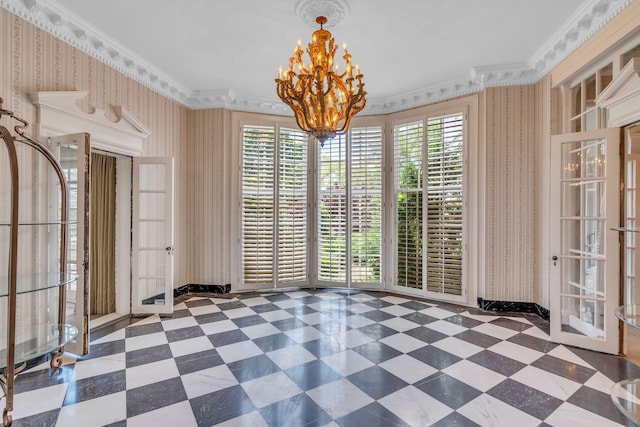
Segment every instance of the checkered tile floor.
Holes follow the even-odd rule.
[[[630,425],[612,404],[608,392],[615,381],[631,376],[640,376],[640,369],[622,358],[551,344],[543,321],[533,316],[497,316],[466,307],[417,300],[383,293],[333,290],[303,290],[283,293],[244,294],[225,298],[193,297],[176,305],[173,319],[151,316],[93,341],[90,355],[77,359],[67,358],[63,368],[53,372],[45,362],[18,376],[13,426],[264,426],[573,426],[607,426]]]

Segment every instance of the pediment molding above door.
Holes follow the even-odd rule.
[[[144,143],[151,134],[150,130],[139,120],[125,108],[121,106],[112,106],[117,120],[113,121],[108,118],[105,110],[96,108],[90,113],[81,110],[77,102],[87,97],[88,91],[55,91],[53,92],[34,92],[29,94],[32,102],[38,109],[36,127],[38,136],[43,137],[81,132],[86,132],[91,135],[92,147],[114,153],[135,157],[142,156]]]
[[[595,100],[597,106],[605,110],[606,123],[606,127],[622,127],[640,120],[640,58],[632,58],[626,66],[622,69],[618,75]]]

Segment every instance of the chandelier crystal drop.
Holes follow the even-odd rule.
[[[334,57],[337,50],[334,39],[329,31],[322,29],[327,20],[324,16],[315,18],[321,28],[313,33],[312,40],[308,45],[307,52],[310,60],[306,65],[303,59],[303,52],[300,39],[285,71],[280,67],[278,76],[275,80],[278,96],[293,110],[297,124],[304,131],[312,135],[323,145],[325,141],[347,131],[352,117],[364,108],[366,103],[364,85],[358,65],[352,67],[351,56],[347,51],[346,44],[343,43],[345,67],[341,73],[338,63],[334,63]]]

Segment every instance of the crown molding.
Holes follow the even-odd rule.
[[[75,47],[147,87],[192,109],[224,108],[233,110],[282,115],[292,115],[288,107],[277,98],[267,99],[236,94],[233,89],[212,91],[193,89],[167,75],[159,69],[96,28],[87,23],[54,0],[0,0],[0,6]],[[370,99],[360,115],[384,114],[412,108],[481,91],[488,87],[535,83],[625,8],[635,0],[586,0],[549,39],[524,64],[504,64],[472,67],[467,77],[435,84],[406,93],[383,99]],[[348,4],[343,0],[299,0],[296,4],[296,14],[301,17],[313,15],[318,6],[342,19],[349,14]]]

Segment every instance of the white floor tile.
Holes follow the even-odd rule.
[[[540,369],[533,366],[527,366],[510,377],[512,379],[562,400],[566,400],[580,388],[581,384]]]
[[[126,379],[127,389],[131,389],[158,382],[168,379],[177,377],[180,375],[176,365],[174,359],[168,359],[160,361],[146,364],[126,369]]]
[[[379,403],[411,426],[428,426],[433,424],[453,412],[453,410],[420,390],[411,385],[379,399]]]
[[[238,308],[227,310],[224,311],[224,314],[230,319],[235,319],[243,317],[251,316],[256,314],[253,310],[247,307],[241,307],[243,308]]]
[[[471,329],[473,330],[493,337],[504,340],[511,338],[519,332],[493,324],[488,323],[482,324]]]
[[[102,426],[114,423],[118,421],[125,420],[127,416],[126,407],[126,392],[123,391],[98,398],[62,407],[60,410],[56,427],[76,427],[80,426],[87,427]]]
[[[299,343],[303,343],[315,340],[324,337],[325,335],[317,329],[308,325],[307,327],[299,328],[286,331],[284,333],[288,336],[295,341]]]
[[[220,365],[212,368],[202,370],[187,374],[181,376],[181,380],[185,389],[187,396],[189,399],[217,391],[226,388],[239,384],[236,378],[226,365]]]
[[[620,424],[614,422],[599,415],[576,406],[569,403],[565,402],[544,421],[551,426],[558,427],[574,426],[585,427],[620,427]]]
[[[244,299],[242,301],[243,304],[249,307],[260,305],[270,304],[272,302],[271,301],[263,297],[257,296],[259,297],[256,297]]]
[[[191,316],[186,316],[188,317],[183,317],[175,319],[165,320],[162,321],[162,326],[165,331],[175,330],[190,327],[198,325],[197,321]]]
[[[550,336],[537,327],[534,326],[523,331],[522,333],[544,340],[551,341],[551,340]]]
[[[125,344],[125,350],[128,352],[147,348],[162,345],[169,343],[164,332],[156,332],[158,333],[153,333],[131,337],[126,339]]]
[[[152,411],[127,419],[127,427],[146,427],[150,426],[159,427],[171,427],[175,426],[188,427],[195,427],[198,425],[190,405],[188,401],[183,401],[176,404],[165,407]]]
[[[263,353],[261,349],[251,341],[248,340],[216,348],[219,354],[226,363],[229,363],[248,358],[259,355]]]
[[[317,313],[311,313],[299,316],[297,317],[301,320],[309,325],[316,325],[330,320],[330,318],[323,314],[319,312],[315,312]]]
[[[589,364],[566,347],[562,345],[559,345],[547,353],[548,355],[556,357],[578,365],[592,369],[595,368]]]
[[[393,305],[381,308],[380,307],[380,312],[381,311],[391,314],[395,316],[403,316],[409,314],[414,313],[414,310],[401,306],[397,305]]]
[[[349,348],[353,348],[374,341],[375,339],[355,329],[352,329],[347,331],[332,335],[332,338],[339,342],[341,344]]]
[[[379,299],[388,302],[392,304],[403,304],[403,303],[411,301],[411,299],[409,299],[397,296],[388,295],[381,298]]]
[[[399,378],[410,384],[415,383],[433,374],[438,372],[438,370],[410,356],[404,354],[388,360],[379,364],[379,366],[393,374]]]
[[[462,315],[469,318],[483,322],[489,322],[494,320],[498,318],[498,316],[490,315],[482,315],[472,314],[467,311],[460,313]]]
[[[419,327],[420,325],[406,319],[400,318],[395,317],[378,323],[385,326],[386,326],[399,332],[402,332]]]
[[[93,345],[125,339],[125,332],[126,330],[127,329],[123,328],[116,331],[105,336],[95,340],[91,342],[91,345]]]
[[[192,338],[173,342],[169,343],[170,348],[173,356],[177,357],[185,355],[204,351],[213,349],[214,347],[210,340],[205,336],[200,336],[198,337]]]
[[[266,353],[267,355],[280,369],[285,370],[317,359],[316,357],[302,346],[296,345],[295,346],[291,346]]]
[[[431,307],[420,311],[420,313],[434,317],[440,319],[444,319],[452,316],[458,313],[456,313],[437,307]]]
[[[423,325],[428,328],[432,329],[447,335],[455,335],[464,331],[469,330],[466,328],[444,320],[439,320],[434,322]]]
[[[22,418],[61,407],[64,400],[68,384],[65,383],[17,394],[14,395],[14,409],[12,413],[14,419]],[[2,408],[4,410],[4,400]]]
[[[269,427],[264,419],[257,410],[233,419],[226,421],[222,423],[216,424],[216,427]]]
[[[404,353],[408,353],[412,351],[422,347],[426,345],[426,343],[422,341],[408,335],[401,333],[388,336],[379,340],[380,342]]]
[[[257,408],[261,408],[294,396],[304,392],[283,372],[279,372],[265,376],[246,382],[241,385],[244,390]]]
[[[454,337],[449,337],[442,340],[436,342],[431,345],[452,354],[456,355],[463,358],[467,358],[471,356],[484,350],[483,348],[476,345],[459,339]]]
[[[541,421],[493,397],[486,394],[482,394],[475,399],[458,409],[458,412],[471,420],[484,427],[504,427],[517,425],[519,427],[538,427]]]
[[[376,322],[370,319],[356,314],[351,316],[344,317],[340,317],[339,321],[344,324],[352,328],[358,328],[362,327],[367,326]]]
[[[308,391],[307,394],[328,414],[335,419],[339,418],[347,414],[365,406],[375,401],[356,386],[344,379],[340,379]]]
[[[363,303],[359,303],[357,304],[353,304],[348,307],[348,310],[353,313],[359,314],[366,313],[377,309],[368,305]]]
[[[305,305],[301,301],[293,299],[288,299],[290,300],[285,300],[277,301],[272,304],[274,304],[282,309],[286,309],[290,308],[299,307]]]
[[[352,301],[363,302],[370,301],[376,299],[376,298],[370,295],[366,294],[355,294],[350,296],[349,295],[349,299],[354,300]]]
[[[79,361],[75,364],[72,379],[77,380],[126,369],[126,353],[116,353],[118,354],[108,355],[103,357]]]
[[[218,306],[214,305],[205,305],[203,306],[198,306],[189,308],[189,310],[192,315],[193,316],[197,316],[219,312],[221,311]]]
[[[294,317],[294,316],[287,312],[283,310],[273,310],[275,311],[266,312],[258,314],[264,319],[269,322],[273,322],[275,321],[288,319]]]
[[[444,369],[443,372],[465,383],[470,385],[480,391],[485,392],[502,382],[506,377],[494,371],[481,366],[467,360],[463,360]]]
[[[200,325],[201,330],[207,335],[211,335],[223,332],[225,332],[237,329],[237,325],[230,320],[221,320],[215,322],[205,323]]]
[[[280,333],[279,329],[269,323],[260,324],[246,327],[240,329],[251,339],[254,339],[263,337],[273,335]]]
[[[488,348],[489,350],[526,364],[530,364],[544,355],[544,353],[507,341],[502,341]]]
[[[373,365],[373,363],[359,354],[350,349],[345,351],[328,356],[321,359],[323,361],[335,371],[343,376],[347,376],[365,369]]]
[[[614,382],[610,379],[600,372],[596,372],[588,381],[586,381],[584,385],[609,395],[614,384]]]
[[[286,295],[292,298],[299,298],[311,296],[311,295],[313,295],[306,291],[293,291],[289,292],[285,292]]]

